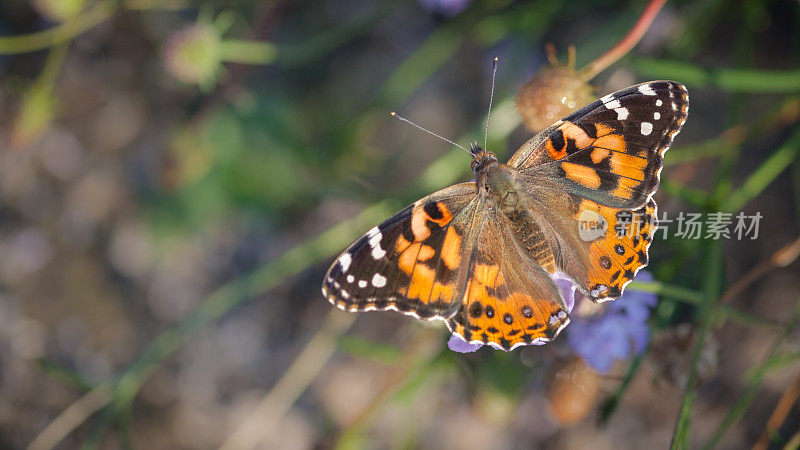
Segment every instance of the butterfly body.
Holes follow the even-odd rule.
[[[469,342],[479,342],[506,350],[522,345],[545,343],[551,340],[570,322],[566,303],[554,279],[567,277],[595,302],[618,299],[625,286],[648,261],[648,250],[654,233],[656,206],[652,199],[663,163],[663,155],[684,122],[689,100],[684,86],[670,81],[644,83],[605,97],[560,120],[525,143],[506,164],[498,161],[496,156],[473,143],[470,150],[475,181],[456,184],[419,200],[358,239],[334,262],[323,280],[323,294],[336,306],[346,311],[395,310],[418,318],[444,320],[451,331]]]

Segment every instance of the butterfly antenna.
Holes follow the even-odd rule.
[[[474,155],[471,151],[447,138],[444,137],[418,125],[401,116],[395,112],[391,112],[390,115],[395,118],[400,120],[416,128],[434,136],[455,146],[462,149],[471,155]]]
[[[493,99],[493,95],[495,86],[495,79],[499,58],[495,57],[493,61],[492,72],[492,82],[491,86],[489,106],[487,116],[485,127],[485,138],[484,149],[486,149],[488,142],[488,133],[489,121],[491,113]]]

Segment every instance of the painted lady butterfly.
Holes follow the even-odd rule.
[[[507,351],[521,345],[549,342],[570,322],[563,297],[551,277],[557,271],[571,278],[584,293],[597,302],[619,298],[626,286],[648,262],[648,250],[655,230],[656,204],[652,197],[657,188],[664,155],[687,118],[688,92],[684,86],[674,81],[653,81],[612,93],[563,118],[525,143],[506,164],[499,163],[495,155],[473,144],[470,151],[476,180],[448,187],[419,200],[366,233],[337,258],[325,276],[321,292],[333,304],[344,311],[396,310],[420,319],[443,319],[451,332],[472,343],[484,343]],[[587,239],[581,227],[587,212],[604,225],[593,239]]]

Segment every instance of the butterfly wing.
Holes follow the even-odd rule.
[[[686,119],[688,108],[688,92],[682,84],[671,81],[655,81],[634,86],[603,97],[559,121],[530,140],[507,163],[531,177],[557,181],[563,190],[606,206],[629,209],[637,209],[645,205],[657,188],[663,163],[663,156]]]
[[[476,207],[476,184],[471,182],[451,186],[421,199],[369,231],[341,254],[328,270],[323,282],[322,293],[332,304],[346,311],[394,310],[423,319],[445,319],[453,315],[458,308],[464,282],[457,282],[465,245],[461,238],[470,233]]]
[[[518,346],[551,341],[570,320],[561,293],[544,268],[526,255],[513,238],[506,218],[492,211],[486,211],[475,237],[473,250],[469,254],[469,260],[465,266],[467,283],[457,313],[446,322],[450,331],[470,343],[481,343],[505,350],[510,350]]]
[[[648,252],[656,227],[657,208],[652,196],[658,186],[664,154],[685,121],[688,108],[688,93],[683,85],[669,81],[656,81],[635,86],[604,97],[561,120],[526,143],[509,161],[509,165],[518,169],[532,209],[548,220],[540,221],[558,269],[566,273],[595,301],[613,300],[621,296],[625,286],[648,261]],[[589,224],[603,226],[586,234]]]

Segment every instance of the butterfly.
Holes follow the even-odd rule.
[[[618,299],[626,286],[648,262],[648,252],[656,227],[657,205],[653,199],[663,166],[663,156],[687,118],[689,93],[682,84],[672,81],[650,81],[607,95],[561,119],[529,140],[503,165],[494,154],[473,143],[469,148],[475,180],[450,186],[422,198],[370,230],[346,249],[332,264],[323,280],[322,293],[334,306],[346,311],[394,310],[420,319],[445,321],[450,332],[470,343],[487,344],[502,350],[552,341],[570,321],[564,298],[552,277],[555,273],[570,278],[585,295],[597,302]]]

